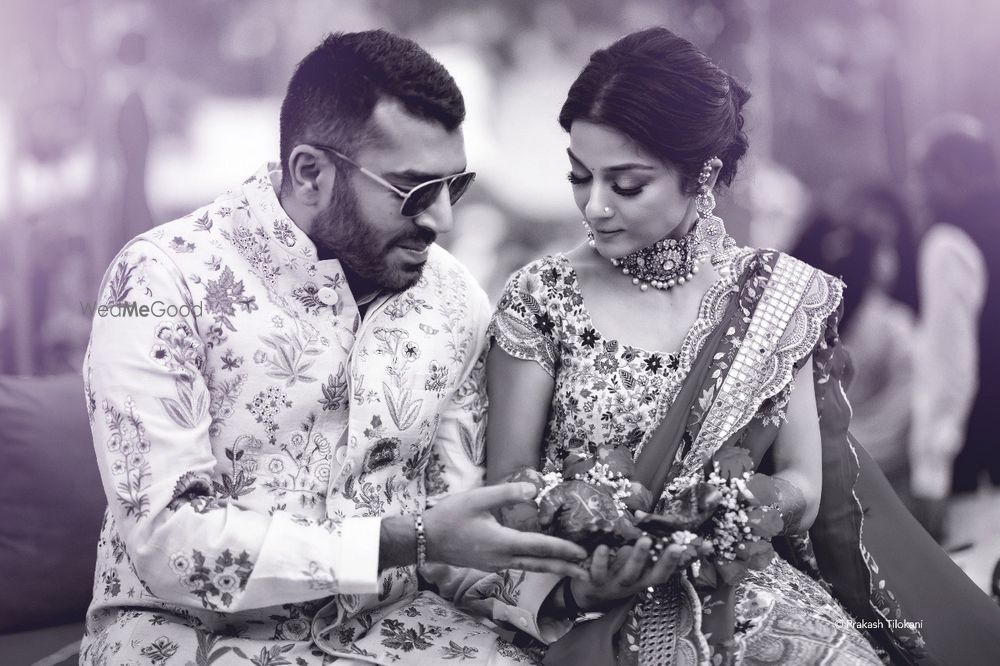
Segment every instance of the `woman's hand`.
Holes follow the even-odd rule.
[[[674,544],[668,546],[661,554],[657,562],[652,562],[650,555],[653,540],[648,537],[641,537],[634,545],[621,547],[612,558],[610,549],[605,545],[598,546],[593,553],[589,580],[574,579],[570,584],[574,600],[581,609],[591,611],[604,610],[615,602],[639,593],[649,587],[665,583],[677,570],[685,553],[685,547]]]

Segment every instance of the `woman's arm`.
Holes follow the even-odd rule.
[[[489,399],[487,427],[487,484],[499,483],[514,470],[522,466],[537,468],[542,454],[543,438],[554,387],[554,379],[536,362],[514,358],[495,344],[489,354],[487,362],[487,384]]]
[[[787,420],[779,430],[774,446],[775,480],[778,487],[778,505],[784,518],[786,534],[807,531],[817,516],[821,494],[822,474],[821,439],[813,381],[813,365],[811,357],[798,372],[799,379],[793,389],[786,409]]]

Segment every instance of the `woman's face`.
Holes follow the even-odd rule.
[[[625,135],[609,127],[585,121],[574,121],[571,127],[568,153],[571,167],[568,177],[572,185],[575,201],[595,237],[595,249],[603,256],[609,258],[620,257],[652,244],[668,235],[677,236],[687,232],[695,216],[694,199],[682,192],[680,173],[643,150]]]

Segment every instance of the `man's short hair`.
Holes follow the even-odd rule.
[[[289,83],[280,113],[280,156],[284,180],[288,183],[288,158],[296,145],[312,142],[329,144],[350,155],[371,136],[369,122],[377,102],[384,97],[396,99],[414,116],[439,122],[450,132],[464,121],[465,109],[463,97],[454,80],[443,66],[412,40],[379,29],[360,32],[331,34],[299,63]]]
[[[925,171],[945,170],[953,181],[971,178],[995,178],[998,172],[998,164],[994,150],[983,125],[977,118],[963,114],[951,113],[936,118],[920,131],[913,142],[913,151],[918,168]]]

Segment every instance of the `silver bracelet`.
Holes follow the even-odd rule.
[[[418,568],[422,567],[426,564],[427,556],[427,544],[425,528],[424,529],[423,513],[414,514],[414,523],[416,538],[416,565]]]

